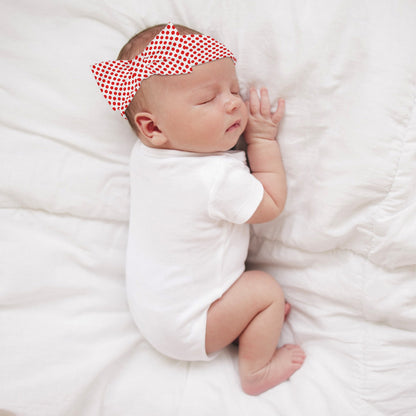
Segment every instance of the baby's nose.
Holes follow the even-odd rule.
[[[241,106],[242,101],[240,97],[238,95],[230,94],[227,98],[225,105],[225,107],[227,112],[231,112],[235,110]]]

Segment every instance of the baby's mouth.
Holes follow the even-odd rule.
[[[227,128],[226,132],[228,132],[235,129],[240,127],[240,121],[238,121],[234,123],[228,128]]]

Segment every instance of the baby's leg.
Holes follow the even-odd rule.
[[[283,323],[285,310],[285,302],[283,293],[280,287],[273,277],[264,272],[256,271],[247,271],[239,278],[222,297],[212,304],[208,312],[206,336],[206,350],[208,354],[223,348],[239,336],[239,362],[241,383],[244,391],[249,394],[259,394],[289,378],[303,363],[305,356],[303,350],[297,345],[286,345],[281,348],[276,349]]]

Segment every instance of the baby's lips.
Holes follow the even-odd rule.
[[[235,122],[231,125],[231,126],[227,128],[226,132],[227,132],[235,128],[238,128],[240,125],[241,121],[239,120]]]

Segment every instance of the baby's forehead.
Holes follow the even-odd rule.
[[[143,97],[150,109],[166,105],[164,104],[177,102],[178,104],[184,100],[188,101],[209,93],[221,91],[225,89],[230,89],[239,91],[239,84],[236,73],[234,63],[231,58],[226,58],[219,60],[205,63],[193,67],[191,72],[187,74],[173,75],[153,75],[142,81],[141,87],[135,95]]]
[[[238,83],[238,80],[234,63],[231,58],[227,57],[193,66],[190,73],[174,75],[154,75],[143,81],[143,85],[148,84],[156,85],[160,84],[164,86],[173,85],[182,88],[204,88],[225,82],[230,83]]]

